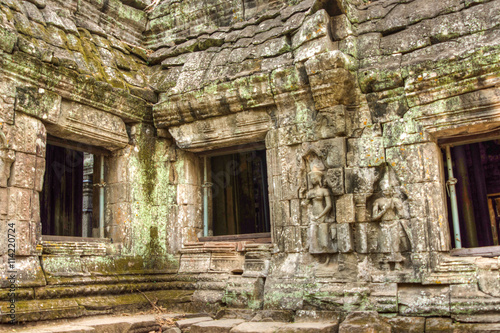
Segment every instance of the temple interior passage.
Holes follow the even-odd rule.
[[[211,157],[212,192],[213,236],[270,232],[266,159],[265,149],[255,151],[230,154]]]
[[[94,203],[97,198],[94,194],[94,154],[51,144],[47,144],[46,157],[46,168],[43,189],[40,196],[40,210],[43,235],[88,237],[92,237],[93,224],[98,217],[92,210],[93,206],[98,206],[98,201]]]

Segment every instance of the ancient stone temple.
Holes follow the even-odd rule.
[[[344,318],[353,311],[374,311],[400,330],[493,329],[500,324],[500,0],[218,0],[0,0],[0,322],[29,321],[84,316],[149,308],[148,298],[169,309],[215,313],[229,311],[295,318]]]

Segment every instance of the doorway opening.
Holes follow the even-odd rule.
[[[55,138],[48,138],[46,149],[46,167],[43,187],[40,197],[40,213],[42,228],[42,235],[53,236],[98,237],[100,214],[100,195],[98,186],[100,181],[100,155],[96,154],[85,149],[84,145],[71,144],[67,141]]]
[[[206,167],[210,168],[209,179],[211,186],[209,204],[207,208],[211,211],[211,224],[208,229],[208,235],[217,236],[259,234],[263,237],[270,237],[270,223],[266,155],[265,148],[255,150],[248,150],[231,153],[221,153],[207,157],[208,162]]]
[[[449,168],[445,174],[448,196],[448,206],[450,230],[454,230],[455,238],[453,243],[457,249],[457,238],[461,243],[461,247],[468,248],[498,246],[500,237],[500,140],[491,140],[487,141],[454,143],[442,151],[445,158],[445,168]],[[451,161],[453,177],[450,177],[449,166]],[[453,201],[457,202],[454,208]]]

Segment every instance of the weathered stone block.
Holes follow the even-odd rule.
[[[316,110],[322,110],[331,106],[340,104],[347,105],[355,103],[356,95],[355,79],[351,72],[342,68],[337,68],[329,70],[323,71],[309,77],[313,96],[315,103]]]
[[[283,37],[275,38],[267,41],[255,47],[256,57],[259,58],[265,58],[274,57],[290,51],[291,50],[290,45],[286,37],[284,35]]]
[[[421,317],[405,317],[400,316],[392,318],[388,320],[392,327],[392,333],[423,333],[425,329],[425,323],[426,319]]]
[[[375,32],[371,33],[363,34],[358,37],[358,54],[359,58],[366,58],[376,56],[380,54],[380,40],[383,34]]]
[[[267,252],[245,252],[244,266],[244,270],[243,277],[267,277],[269,268],[269,262],[270,254]]]
[[[307,288],[304,292],[304,303],[315,308],[318,308],[322,310],[333,311],[339,311],[343,310],[344,298],[344,294],[345,286],[340,283],[333,283],[329,280],[327,283],[323,283],[315,285],[314,288]],[[333,270],[329,270],[327,274],[331,275]]]
[[[209,270],[211,272],[227,272],[229,273],[233,271],[240,270],[243,268],[244,257],[239,253],[217,253],[215,252],[211,254],[211,258]]]
[[[0,219],[5,218],[8,213],[8,205],[9,199],[8,192],[9,192],[8,188],[0,187]]]
[[[35,185],[35,181],[36,163],[37,159],[35,155],[21,153],[17,151],[15,161],[12,165],[12,169],[11,174],[9,180],[9,186],[17,187],[21,188],[34,189]]]
[[[398,290],[398,295],[399,313],[406,316],[450,316],[450,290],[449,286],[441,286],[401,285]]]
[[[0,27],[0,49],[8,53],[12,53],[15,45],[18,39],[18,35],[15,30],[15,29],[10,30],[5,28],[6,27]]]
[[[425,324],[425,332],[433,333],[446,332],[450,332],[451,333],[453,330],[452,323],[452,319],[450,318],[427,318]]]
[[[333,195],[335,196],[344,194],[344,175],[343,168],[335,168],[331,169],[328,169],[327,174],[326,172],[325,179],[326,183],[329,187]]]
[[[212,321],[214,320],[210,317],[194,317],[196,318],[191,318],[179,320],[176,322],[176,326],[181,329],[187,329],[191,327],[191,326],[195,324],[205,322]]]
[[[362,194],[355,194],[354,196],[355,210],[355,218],[356,222],[365,222],[370,220],[371,216],[371,212],[369,211],[367,199],[368,195]]]
[[[382,38],[380,42],[380,47],[382,54],[407,53],[419,48],[425,47],[431,45],[430,37],[428,37],[430,30],[429,24],[426,22],[422,22],[418,24],[413,25],[402,31]]]
[[[203,273],[208,271],[210,266],[211,253],[203,253],[199,254],[182,254],[180,262],[179,273]]]
[[[190,329],[190,333],[229,333],[232,328],[244,322],[244,319],[222,319],[224,320],[209,321],[193,324]]]
[[[17,256],[16,259],[15,268],[17,269],[16,282],[15,281],[16,288],[31,287],[31,288],[35,287],[44,286],[46,283],[44,272],[41,267],[39,258],[36,256]],[[9,275],[9,270],[8,261],[6,260],[0,264],[0,288],[8,288],[10,284],[7,278]],[[39,311],[38,306],[36,311]]]
[[[354,59],[358,58],[358,47],[357,38],[353,36],[348,36],[344,39],[339,41],[338,43],[338,47],[339,51],[340,51],[354,58]]]
[[[178,184],[177,187],[177,205],[196,205],[201,203],[201,198],[202,190],[200,186],[198,186],[187,184]]]
[[[277,328],[278,329],[286,324],[285,323],[275,322],[247,322],[239,325],[235,327],[230,331],[233,333],[270,333],[277,332]]]
[[[339,318],[339,312],[331,311],[309,310],[297,310],[294,318],[296,323],[305,322],[337,322],[338,324]]]
[[[7,149],[1,149],[0,152],[0,187],[7,187],[7,186],[9,182],[8,182],[11,176],[11,167],[13,163],[15,160],[15,152],[11,150]]]
[[[297,13],[293,15],[286,20],[283,25],[282,32],[284,34],[292,33],[299,28],[302,24],[305,18],[305,13],[301,12],[302,13]]]
[[[270,282],[268,277],[266,281],[264,297],[264,309],[294,310],[302,308],[304,291],[304,281],[300,279],[275,279]]]
[[[401,100],[401,90],[387,91],[386,90],[398,88],[403,86],[404,82],[401,70],[401,54],[394,54],[387,56],[376,56],[363,59],[360,63],[360,69],[358,73],[359,84],[361,91],[366,93],[381,92],[377,94],[367,96],[370,107],[374,113],[373,118],[382,121],[401,117],[407,109],[401,106],[398,109],[398,96]],[[395,105],[387,106],[388,102]],[[401,101],[399,104],[403,104]]]
[[[375,312],[354,312],[349,314],[346,318],[339,326],[339,333],[361,333],[378,332],[391,333],[391,327],[386,318],[381,317]]]
[[[35,169],[36,167],[35,173],[35,177],[34,181],[35,191],[41,192],[43,188],[45,171],[46,163],[46,159],[42,157],[36,157],[36,162]]]
[[[344,136],[346,132],[346,111],[344,105],[336,105],[336,106],[329,108],[324,109],[318,112],[316,116],[315,122],[315,133],[319,139],[326,139],[335,137]]]
[[[368,167],[380,165],[386,162],[385,153],[383,145],[383,139],[379,137],[360,137],[362,138],[348,139],[347,142],[347,165],[350,167]]]
[[[307,76],[304,70],[304,68],[298,65],[290,66],[279,68],[275,70],[271,73],[271,80],[273,91],[276,95],[284,93],[301,89],[307,88]]]
[[[325,71],[338,68],[351,69],[355,69],[355,66],[351,58],[344,53],[338,50],[332,51],[320,54],[306,61],[304,65],[308,75],[315,75]]]
[[[338,198],[335,205],[336,207],[336,219],[338,223],[346,223],[355,222],[355,207],[354,198],[353,194],[344,194]]]
[[[35,154],[40,157],[44,157],[45,155],[46,129],[40,120],[34,118],[21,113],[16,113],[15,120],[15,126],[10,128],[5,134],[11,148],[16,151],[31,154]]]
[[[450,286],[450,301],[451,313],[455,318],[458,316],[465,318],[469,317],[471,319],[482,314],[491,314],[495,312],[500,303],[500,297],[485,292],[485,288],[481,288],[481,282],[478,288],[478,284],[459,284]],[[484,275],[491,276],[491,281],[493,286],[492,290],[498,290],[498,270],[487,270]]]
[[[302,45],[293,51],[294,57],[294,62],[303,62],[320,54],[336,50],[338,50],[338,42],[333,42],[328,36],[324,36],[307,42]]]
[[[468,30],[468,26],[475,24],[468,20],[464,20],[464,16],[470,13],[475,12],[477,13],[473,16],[477,19],[480,14],[479,8],[475,8],[475,10],[466,10],[459,12],[453,13],[446,15],[441,15],[437,17],[432,20],[432,24],[430,24],[428,36],[434,41],[444,42],[450,39],[458,37],[466,34]]]
[[[370,167],[360,168],[354,167],[352,168],[345,168],[345,172],[346,190],[347,193],[364,194],[370,194],[374,193],[377,189],[375,187],[376,182],[378,181],[381,175],[382,169],[375,167]]]
[[[410,216],[417,218],[415,226],[412,232],[416,247],[424,251],[427,245],[424,245],[424,241],[432,249],[439,251],[447,251],[450,247],[450,233],[446,217],[446,208],[444,203],[446,202],[445,191],[439,182],[425,182],[427,183],[408,184],[408,194],[411,194],[411,199],[409,202]],[[430,239],[424,240],[428,237],[424,235],[429,235]],[[426,219],[422,220],[423,216]]]
[[[331,21],[332,37],[334,40],[338,40],[346,38],[346,37],[354,34],[354,29],[351,23],[345,14],[341,15],[339,15],[332,17]]]
[[[345,284],[344,303],[343,309],[349,313],[355,311],[373,311],[389,313],[397,311],[397,285],[394,283],[370,283],[370,284],[355,282],[357,283],[349,283]]]
[[[337,234],[338,246],[339,252],[345,253],[352,252],[354,249],[354,240],[353,236],[352,227],[350,223],[338,223],[336,226],[337,230]]]
[[[23,256],[27,256],[31,254],[33,247],[37,245],[32,243],[30,224],[30,221],[18,221],[10,220],[9,223],[15,222],[15,237],[16,255]]]
[[[418,125],[413,121],[395,121],[384,124],[383,131],[384,135],[384,145],[386,148],[400,145],[405,144],[412,144],[426,142],[431,141],[429,133],[422,128],[422,126]]]
[[[121,118],[117,116],[79,103],[62,100],[60,108],[61,114],[56,123],[47,124],[47,129],[51,134],[59,137],[76,141],[81,141],[111,150],[122,148],[129,144],[129,138],[126,131],[125,124]]]
[[[253,277],[231,276],[228,281],[223,301],[231,307],[238,308],[261,308],[262,304],[262,297],[264,289],[264,280],[260,277]]]
[[[317,38],[323,36],[327,36],[329,39],[330,18],[328,14],[325,10],[319,10],[319,11],[305,19],[300,29],[293,35],[292,40],[292,47],[294,50],[309,41]]]
[[[394,169],[402,183],[413,183],[427,181],[439,181],[442,168],[439,147],[434,143],[421,143],[423,144],[407,145],[398,147],[388,148],[386,151],[387,161]]]
[[[346,140],[343,138],[335,138],[333,139],[324,140],[320,141],[320,146],[325,152],[324,160],[327,167],[331,168],[335,168],[344,167],[346,164],[345,156],[346,158]]]
[[[111,184],[116,183],[125,183],[129,181],[129,168],[128,161],[127,157],[121,154],[117,154],[109,157],[104,161],[106,161],[108,173],[106,175],[107,182]]]
[[[284,326],[279,328],[276,332],[285,333],[296,333],[300,332],[307,333],[328,333],[337,332],[338,328],[338,322],[331,323],[333,322],[325,323],[304,322],[302,323],[296,323],[288,324]]]
[[[378,21],[376,26],[378,31],[389,31],[398,29],[422,20],[435,17],[442,13],[447,13],[457,11],[463,8],[463,4],[456,0],[449,0],[441,2],[437,5],[433,5],[421,0],[406,4],[398,5],[386,16],[381,20]]]
[[[41,262],[44,272],[49,275],[55,277],[68,277],[83,276],[84,272],[82,268],[81,261],[79,256],[65,256],[58,254],[60,255],[44,255]]]
[[[61,113],[61,96],[45,89],[36,87],[17,87],[16,92],[16,105],[15,110],[23,112],[31,116],[46,122],[55,123],[59,120]]]
[[[8,190],[8,214],[9,218],[21,221],[29,221],[31,217],[31,212],[32,208],[31,199],[32,191],[27,189],[23,189],[14,187],[10,187]]]
[[[113,183],[107,185],[105,193],[106,195],[106,203],[109,204],[121,203],[130,202],[131,189],[129,183]]]

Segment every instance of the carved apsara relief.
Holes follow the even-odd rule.
[[[366,219],[362,220],[352,219],[346,219],[347,211],[355,205],[357,210],[359,203],[353,201],[351,193],[345,193],[344,184],[346,175],[343,167],[336,165],[332,168],[332,163],[328,160],[326,151],[313,146],[308,149],[302,157],[302,185],[299,191],[302,209],[306,211],[301,215],[308,220],[302,222],[308,226],[308,252],[314,255],[318,255],[318,260],[323,262],[317,267],[322,274],[329,270],[331,275],[335,271],[337,275],[341,269],[346,256],[353,255],[361,261],[369,260],[371,266],[380,271],[400,271],[404,269],[408,256],[402,255],[411,251],[410,217],[408,203],[408,197],[402,190],[399,182],[394,172],[389,165],[382,165],[373,173],[372,184],[364,202],[366,214]]]
[[[12,164],[15,160],[15,155],[14,151],[9,148],[8,141],[1,127],[0,130],[0,187],[7,187],[7,182],[10,177],[10,169]]]
[[[407,196],[401,191],[399,182],[390,166],[385,166],[381,177],[379,178],[377,187],[380,191],[372,196],[372,200],[371,221],[376,224],[378,230],[377,245],[376,252],[384,254],[381,264],[383,269],[390,270],[401,270],[403,267],[404,258],[401,253],[411,251],[409,223],[410,215],[407,200]]]

